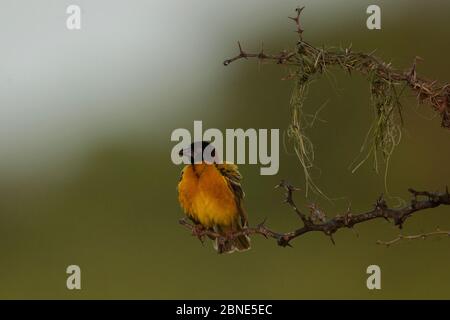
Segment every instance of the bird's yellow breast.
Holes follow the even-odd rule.
[[[239,213],[234,195],[230,189],[225,178],[214,165],[203,164],[187,165],[183,170],[182,178],[178,186],[179,197],[179,201],[186,214],[197,220],[204,226],[209,228],[217,225],[226,226],[230,226],[235,220]]]

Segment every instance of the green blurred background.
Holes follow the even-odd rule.
[[[172,164],[170,133],[180,127],[192,130],[193,120],[203,120],[204,128],[287,128],[292,82],[279,80],[288,73],[283,67],[240,61],[224,67],[221,61],[236,54],[236,40],[240,40],[247,50],[258,50],[263,39],[267,50],[292,49],[296,40],[292,23],[286,18],[297,5],[307,5],[303,17],[304,37],[313,44],[341,45],[368,52],[377,49],[377,55],[402,69],[409,68],[415,56],[425,59],[418,65],[418,73],[443,82],[450,79],[449,1],[256,1],[49,1],[0,1],[0,71],[0,298],[136,298],[141,299],[254,298],[258,299],[353,298],[450,298],[450,240],[445,238],[401,243],[389,249],[376,244],[376,240],[391,240],[400,232],[386,221],[374,221],[357,226],[356,231],[342,230],[335,235],[336,246],[321,234],[308,234],[294,241],[294,248],[279,248],[273,241],[253,236],[252,249],[246,253],[218,256],[209,244],[203,246],[176,222],[183,216],[178,204],[176,188],[181,168]],[[350,78],[337,70],[335,86],[325,79],[314,83],[306,106],[310,111],[330,100],[320,116],[328,122],[318,124],[310,134],[316,146],[316,182],[331,197],[340,199],[332,202],[313,196],[307,200],[299,194],[297,201],[303,205],[315,200],[330,216],[345,211],[350,201],[355,212],[367,210],[384,190],[383,177],[375,174],[368,163],[353,175],[347,168],[358,153],[372,116],[366,80],[356,74]],[[413,97],[405,99],[406,122],[403,141],[392,159],[388,180],[390,194],[408,200],[407,188],[442,190],[450,181],[450,133],[442,129],[428,106],[418,106]],[[302,174],[295,156],[282,151],[278,176],[259,176],[259,165],[240,165],[251,224],[268,218],[268,225],[278,231],[292,230],[299,221],[282,202],[282,193],[272,188],[283,177],[302,187]],[[405,223],[404,234],[450,228],[450,208],[442,207],[417,214]],[[67,31],[65,8],[71,3],[82,6],[82,31]],[[82,267],[82,291],[69,291],[66,287],[66,267],[72,263]],[[369,31],[365,26],[367,5],[378,4],[382,10],[382,31]],[[366,267],[372,263],[382,267],[382,290],[369,291],[366,287]]]

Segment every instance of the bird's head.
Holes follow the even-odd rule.
[[[216,151],[214,147],[210,142],[206,141],[196,141],[198,142],[193,142],[190,146],[180,151],[178,155],[189,158],[191,164],[198,164],[204,162],[210,164],[217,162],[217,158]]]

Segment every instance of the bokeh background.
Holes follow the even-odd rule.
[[[303,16],[304,38],[317,45],[353,45],[354,50],[371,51],[377,49],[377,55],[402,69],[409,68],[416,55],[424,59],[418,67],[419,73],[443,82],[450,78],[448,13],[450,9],[449,1],[355,1],[277,1],[273,0],[183,1],[42,0],[38,1],[0,0],[0,242],[0,298],[136,298],[140,299],[253,298],[259,299],[352,298],[450,298],[450,240],[445,238],[401,243],[389,249],[376,244],[376,240],[391,240],[400,232],[386,221],[373,221],[356,227],[357,233],[345,229],[335,234],[336,246],[321,234],[308,234],[293,242],[294,248],[279,248],[274,242],[254,236],[250,252],[220,256],[214,252],[210,244],[203,246],[176,222],[183,216],[178,204],[176,188],[181,168],[172,164],[170,133],[178,127],[192,129],[194,120],[202,120],[205,128],[287,128],[292,82],[280,80],[288,71],[276,65],[259,65],[254,61],[239,61],[225,68],[221,61],[236,54],[237,39],[249,50],[258,50],[263,39],[267,50],[293,49],[296,37],[292,23],[287,18],[298,5],[307,5]],[[335,201],[330,202],[313,195],[307,200],[300,194],[297,201],[303,205],[315,201],[331,216],[345,210],[350,202],[355,212],[370,209],[380,193],[385,192],[383,177],[374,173],[369,162],[353,175],[347,168],[358,153],[372,116],[366,80],[357,75],[351,77],[336,71],[336,84],[324,79],[313,84],[306,107],[313,110],[328,100],[317,126],[309,133],[316,146],[316,182]],[[413,97],[406,98],[404,140],[392,158],[387,184],[391,196],[408,200],[407,188],[442,190],[450,181],[450,133],[442,129],[428,106],[419,106]],[[282,202],[282,193],[272,188],[283,177],[302,187],[302,174],[295,155],[282,151],[279,175],[261,177],[257,165],[241,165],[247,208],[252,224],[268,218],[268,225],[279,231],[290,230],[298,225],[297,219]],[[417,214],[405,223],[404,234],[450,228],[450,208],[442,207]],[[67,31],[65,9],[72,3],[82,7],[82,31]],[[367,5],[378,4],[382,10],[382,31],[369,31],[365,26]],[[65,269],[72,263],[82,268],[82,291],[67,291]],[[382,290],[369,291],[366,287],[366,267],[376,263],[382,268]]]

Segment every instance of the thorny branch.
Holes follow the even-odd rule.
[[[228,239],[233,239],[243,234],[248,235],[258,234],[268,238],[272,238],[276,240],[278,245],[284,247],[291,246],[290,242],[294,239],[304,234],[311,232],[321,232],[330,238],[334,245],[333,234],[340,229],[347,228],[352,228],[357,224],[376,219],[382,218],[388,221],[392,220],[395,226],[397,226],[401,229],[405,221],[416,212],[442,205],[450,205],[450,195],[448,189],[443,193],[436,193],[424,191],[408,190],[412,195],[412,199],[408,205],[399,209],[389,208],[382,196],[377,199],[373,209],[365,213],[353,214],[349,208],[344,214],[338,214],[333,218],[327,219],[325,214],[315,205],[310,206],[310,213],[308,216],[300,210],[294,201],[293,196],[294,192],[299,189],[294,187],[287,182],[283,180],[276,187],[285,189],[285,197],[284,201],[291,207],[300,219],[302,223],[301,227],[292,231],[283,233],[274,231],[268,228],[265,221],[253,227],[244,227],[242,230],[225,235],[206,229],[198,229],[192,224],[185,219],[180,219],[180,224],[191,230],[193,235],[197,236],[201,241],[204,236],[221,241]],[[385,243],[381,242],[381,244],[392,244],[399,241],[394,239],[391,243]]]
[[[426,79],[418,76],[416,70],[417,62],[421,57],[415,57],[412,66],[409,70],[403,71],[397,70],[392,67],[390,63],[386,63],[376,57],[371,53],[353,52],[351,46],[344,49],[332,49],[318,48],[303,40],[302,35],[304,31],[300,25],[300,15],[304,7],[296,9],[297,17],[288,17],[296,23],[296,31],[299,36],[295,51],[289,52],[285,50],[277,54],[265,54],[263,47],[259,53],[248,53],[242,49],[241,45],[238,41],[239,54],[232,58],[226,60],[222,63],[226,66],[235,61],[241,59],[256,58],[260,61],[274,61],[278,64],[298,66],[304,68],[309,68],[306,74],[323,73],[327,66],[339,66],[350,73],[354,70],[358,71],[366,75],[374,74],[379,79],[389,82],[402,83],[408,86],[417,94],[417,98],[419,102],[428,102],[434,110],[440,114],[442,119],[441,126],[450,130],[450,84],[440,84],[436,81]]]
[[[269,61],[289,67],[289,74],[283,79],[292,79],[294,84],[290,104],[291,113],[289,125],[286,132],[300,163],[305,178],[305,196],[310,190],[328,199],[326,195],[314,182],[312,171],[314,167],[315,149],[313,142],[308,136],[308,132],[313,126],[315,117],[322,107],[318,109],[314,115],[308,114],[305,104],[310,86],[315,79],[323,75],[329,76],[331,67],[340,69],[351,74],[356,72],[364,75],[370,86],[370,102],[374,110],[374,117],[365,137],[360,152],[350,166],[352,173],[359,169],[365,162],[372,158],[375,172],[379,173],[380,165],[384,164],[384,174],[385,188],[387,193],[387,178],[390,159],[394,151],[401,141],[403,121],[401,97],[407,87],[415,94],[419,103],[426,102],[441,116],[441,127],[450,129],[450,84],[440,84],[436,81],[429,80],[417,75],[417,61],[422,60],[416,56],[410,69],[404,71],[395,69],[391,65],[374,56],[374,53],[354,52],[351,45],[347,48],[339,47],[316,47],[303,39],[304,31],[300,23],[300,16],[304,7],[296,9],[296,17],[288,17],[295,22],[298,39],[294,50],[290,51],[284,50],[277,54],[267,54],[262,46],[260,53],[247,53],[238,42],[239,54],[232,58],[224,61],[224,65],[228,65],[236,60],[254,58],[261,62]]]
[[[424,240],[430,237],[439,236],[446,236],[450,237],[450,231],[440,230],[441,229],[437,229],[434,231],[420,234],[412,235],[404,235],[400,234],[399,236],[392,240],[388,241],[383,241],[379,240],[378,239],[377,244],[384,245],[387,247],[391,247],[390,246],[398,243],[403,240],[413,240],[422,239]]]

